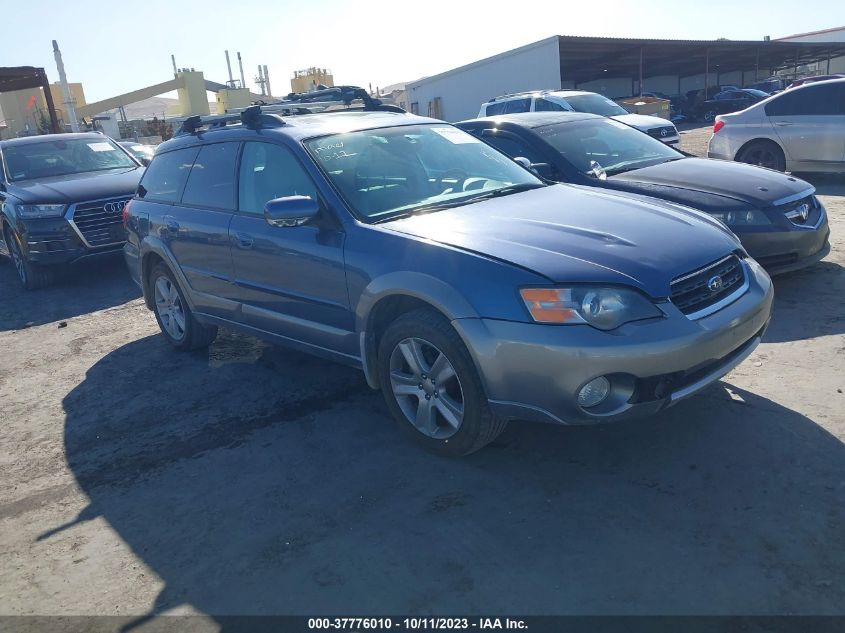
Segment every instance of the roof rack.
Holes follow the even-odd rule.
[[[270,127],[279,127],[285,125],[284,121],[279,117],[271,113],[264,113],[260,105],[252,105],[236,113],[229,113],[217,116],[192,116],[185,119],[175,136],[194,134],[204,129],[222,128],[233,122],[238,122],[249,128]]]
[[[554,90],[544,89],[546,90],[532,90],[510,93],[493,97],[487,102],[494,102],[502,99],[526,95],[541,94],[545,94],[550,92],[554,92]]]

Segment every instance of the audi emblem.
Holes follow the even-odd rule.
[[[126,204],[126,201],[118,201],[116,202],[109,202],[104,205],[104,210],[108,213],[114,215],[121,214]]]
[[[710,278],[707,283],[707,287],[711,293],[715,293],[721,290],[723,286],[723,281],[719,274]]]

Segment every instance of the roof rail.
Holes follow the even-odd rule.
[[[526,95],[539,94],[543,94],[555,91],[546,89],[547,90],[531,90],[505,94],[494,97],[489,100],[489,102],[494,102],[502,99]]]
[[[214,116],[201,116],[197,115],[189,117],[184,121],[175,136],[194,134],[204,129],[221,128],[232,122],[239,122],[249,128],[270,127],[278,127],[286,124],[281,118],[270,113],[263,113],[260,105],[252,105],[237,113]]]

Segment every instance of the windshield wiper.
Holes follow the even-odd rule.
[[[500,188],[472,197],[469,201],[477,201],[483,199],[495,198],[549,186],[543,183],[521,183]]]

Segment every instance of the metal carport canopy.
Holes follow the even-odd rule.
[[[0,93],[42,87],[47,106],[53,132],[58,132],[58,121],[48,80],[44,68],[25,66],[20,67],[0,67]]]
[[[845,42],[826,42],[814,43],[773,41],[687,40],[639,39],[569,36],[558,36],[561,62],[561,80],[579,83],[609,77],[639,77],[641,53],[643,78],[665,75],[690,76],[704,73],[707,67],[711,74],[759,69],[763,71],[782,69],[845,55]]]

